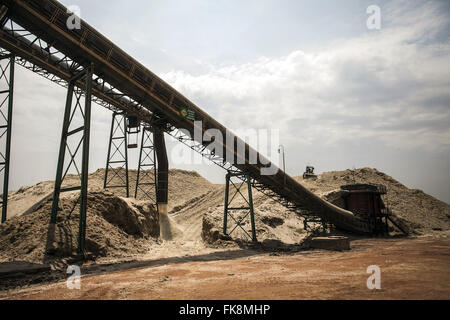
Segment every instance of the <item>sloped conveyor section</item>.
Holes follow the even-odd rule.
[[[19,58],[15,61],[57,83],[63,84],[72,77],[78,67],[94,66],[94,86],[93,93],[96,102],[113,110],[121,110],[138,116],[141,122],[157,127],[174,136],[174,132],[185,129],[194,137],[195,121],[201,121],[201,130],[204,134],[209,129],[218,129],[225,138],[222,145],[224,154],[231,153],[235,166],[214,154],[209,158],[226,169],[248,173],[252,178],[254,187],[271,196],[284,205],[301,215],[317,217],[342,229],[357,233],[372,233],[375,229],[369,222],[362,220],[351,213],[327,202],[317,196],[280,170],[275,175],[267,176],[261,175],[261,169],[269,166],[267,159],[258,154],[258,164],[250,163],[249,156],[254,150],[235,135],[229,133],[226,128],[130,56],[85,22],[81,20],[81,29],[68,30],[67,21],[71,15],[63,5],[54,0],[1,0],[0,5],[5,7],[0,36],[0,46],[13,53]],[[246,152],[244,159],[233,150],[229,150],[227,141],[233,146],[244,143]],[[207,149],[211,141],[198,141],[201,147],[198,151]],[[189,117],[182,116],[182,112],[188,112]]]

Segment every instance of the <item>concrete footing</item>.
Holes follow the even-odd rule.
[[[347,237],[339,236],[330,236],[328,237],[316,237],[309,239],[308,244],[307,244],[309,248],[316,249],[335,250],[339,251],[346,250],[350,250],[350,242],[348,238]]]

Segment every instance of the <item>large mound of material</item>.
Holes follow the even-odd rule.
[[[77,206],[69,219],[65,219],[63,213],[59,213],[57,227],[53,231],[49,223],[54,185],[53,181],[45,181],[32,186],[25,186],[9,193],[8,212],[8,221],[0,227],[0,262],[7,261],[49,262],[73,255],[77,247],[77,242],[79,211]],[[87,237],[86,246],[89,255],[95,257],[122,258],[148,252],[160,242],[160,231],[156,213],[151,203],[144,199],[144,193],[138,193],[138,200],[127,199],[124,187],[103,190],[105,169],[100,169],[89,175],[89,191],[87,221]],[[196,172],[173,169],[169,171],[169,211],[177,212],[183,209],[186,203],[192,204],[200,209],[196,201],[216,187]],[[195,218],[195,213],[192,219],[181,219],[181,230],[178,229],[177,222],[172,219],[161,224],[178,232],[173,232],[174,240],[187,239],[200,240],[201,217]],[[62,202],[65,208],[70,210],[76,200],[76,193],[62,194]],[[130,196],[134,196],[134,186],[136,179],[137,170],[129,170]],[[64,186],[79,185],[79,177],[75,175],[67,175],[64,181]],[[116,185],[122,181],[116,178],[111,183]],[[186,232],[187,226],[193,227],[190,233]],[[202,208],[209,208],[207,200]],[[123,176],[123,168],[119,174]]]
[[[89,175],[89,193],[87,219],[87,238],[86,247],[91,256],[121,258],[149,252],[161,245],[168,245],[168,241],[175,246],[183,246],[187,244],[196,251],[205,248],[204,242],[214,242],[222,231],[224,203],[224,186],[212,184],[195,172],[179,170],[169,170],[169,216],[161,225],[171,233],[166,239],[161,239],[158,218],[153,207],[143,200],[126,199],[124,190],[118,189],[103,191],[104,168]],[[25,187],[10,193],[8,221],[0,227],[0,262],[9,261],[47,262],[74,254],[77,247],[78,207],[67,220],[60,211],[56,228],[52,229],[49,224],[51,207],[53,182],[48,181],[29,187]],[[450,206],[418,190],[411,190],[387,175],[374,169],[364,169],[329,172],[319,175],[317,180],[304,180],[300,177],[296,179],[312,191],[330,201],[342,185],[353,183],[372,183],[385,185],[388,191],[387,204],[394,213],[409,223],[409,227],[424,234],[450,230]],[[299,244],[307,235],[304,229],[303,219],[255,190],[253,190],[256,229],[258,241],[275,240],[290,244]],[[244,219],[243,230],[237,227],[231,237],[247,239],[245,232],[250,233],[251,227],[249,218]],[[62,195],[62,203],[66,209],[74,205],[76,193]],[[69,175],[65,178],[68,185],[79,183],[78,177]],[[245,206],[245,200],[237,196],[232,207]],[[130,171],[130,186],[134,185],[137,171]],[[233,230],[235,224],[232,218],[228,218],[228,231]],[[239,220],[244,212],[238,213],[234,212],[234,219]]]
[[[307,233],[304,229],[303,219],[261,193],[253,190],[253,195],[255,219],[255,224],[256,234],[258,241],[271,240],[278,240],[287,244],[297,244],[305,238]],[[224,208],[223,190],[221,190],[221,199],[220,204],[210,208],[203,216],[202,229],[202,237],[207,242],[213,242],[215,237],[214,234],[217,230],[220,234],[223,228]],[[240,238],[246,240],[251,240],[251,223],[248,210],[237,210],[230,212],[227,225],[227,232],[234,238]],[[242,197],[236,196],[230,206],[236,208],[248,206],[246,202]],[[241,227],[237,226],[236,222],[242,220]]]
[[[112,256],[123,256],[147,252],[148,248],[159,235],[159,225],[157,215],[153,207],[144,202],[120,198],[109,192],[99,191],[91,191],[88,196],[86,251],[88,255],[93,257]],[[0,261],[23,261],[41,263],[47,263],[59,258],[76,255],[79,214],[79,208],[77,204],[78,194],[65,194],[61,202],[66,212],[59,211],[57,225],[49,225],[52,199],[48,199],[33,213],[12,218],[0,226],[0,242],[2,246],[0,253]],[[66,215],[75,204],[75,209],[70,216]]]
[[[176,207],[182,205],[187,201],[194,199],[200,195],[209,191],[213,185],[207,180],[194,171],[188,171],[173,169],[169,171],[169,211]],[[26,212],[31,212],[35,211],[33,207],[36,203],[46,198],[50,198],[53,195],[54,181],[45,181],[32,186],[25,186],[16,191],[9,192],[8,213],[8,219],[22,214]],[[89,190],[103,190],[105,169],[100,169],[89,175]],[[114,172],[110,171],[110,185],[122,185],[125,183],[120,178],[124,178],[125,169],[120,169],[118,175],[114,176]],[[137,170],[129,170],[130,197],[134,197],[135,185]],[[80,181],[78,175],[68,175],[65,177],[64,184],[66,186],[79,185]],[[117,196],[122,197],[126,197],[125,188],[113,188],[107,190]],[[144,194],[139,191],[137,200],[146,200]]]
[[[410,189],[386,174],[370,168],[361,168],[363,169],[328,172],[319,175],[317,179],[304,179],[300,177],[294,178],[319,196],[338,205],[342,206],[343,202],[338,199],[340,187],[344,185],[356,183],[371,184],[381,184],[387,186],[387,194],[384,198],[386,204],[395,215],[400,218],[401,222],[407,226],[410,231],[417,234],[428,234],[436,232],[450,230],[450,205],[436,199],[420,190]],[[256,228],[258,240],[275,239],[288,243],[297,243],[306,236],[303,228],[303,220],[277,203],[255,191],[254,198]],[[203,237],[209,242],[217,238],[217,231],[222,232],[223,214],[223,196],[219,202],[215,201],[215,206],[210,209],[203,219]],[[246,237],[245,232],[239,228],[234,231],[233,236]],[[243,229],[250,234],[251,227],[247,217]],[[244,204],[244,200],[238,198],[235,206],[240,206]],[[231,218],[229,231],[233,230],[235,224]]]

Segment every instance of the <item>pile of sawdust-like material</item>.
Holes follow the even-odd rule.
[[[415,230],[418,233],[426,234],[444,230],[442,231],[450,230],[450,205],[447,204],[429,195],[420,190],[410,189],[405,186],[391,177],[375,169],[367,168],[361,168],[363,169],[328,172],[319,175],[317,180],[296,178],[299,182],[312,191],[327,200],[332,201],[338,205],[343,206],[336,197],[339,193],[339,189],[343,185],[356,183],[381,184],[387,187],[386,203],[393,213],[407,223],[408,227]]]
[[[308,235],[304,228],[303,219],[294,213],[259,192],[254,192],[253,196],[254,204],[255,230],[258,241],[271,240],[278,240],[286,244],[298,244]],[[222,233],[223,228],[224,208],[223,204],[209,209],[207,213],[203,215],[202,230],[201,236],[205,242],[210,243],[220,239],[226,238]],[[247,211],[236,211],[230,211],[231,216],[227,220],[227,233],[232,237],[251,241],[251,221]],[[242,198],[238,198],[233,201],[232,207],[242,207],[246,206],[246,201]],[[242,228],[236,225],[236,221],[240,221],[244,218],[241,224]]]
[[[168,206],[169,211],[175,207],[179,206],[203,193],[208,191],[211,188],[212,184],[207,180],[194,171],[188,171],[176,169],[169,170],[168,184],[169,192]],[[89,175],[89,187],[99,189],[103,188],[105,169],[100,169]],[[123,180],[119,180],[125,176],[125,169],[120,168],[117,177],[110,173],[111,179],[109,185],[123,185]],[[134,193],[137,174],[137,170],[129,170],[130,197],[134,197],[135,193]],[[109,190],[119,196],[125,197],[125,188],[115,188]],[[137,200],[146,200],[147,196],[139,188]],[[149,174],[153,175],[154,171],[150,171],[146,172],[141,172],[141,178]],[[151,192],[155,192],[150,189],[145,189]],[[149,182],[147,181],[141,181],[142,182]]]
[[[78,209],[77,207],[67,223],[60,212],[57,226],[54,231],[49,226],[53,182],[43,182],[31,187],[24,187],[9,194],[9,206],[8,221],[0,227],[0,261],[20,260],[38,263],[73,254],[77,246],[78,220]],[[106,192],[102,191],[105,170],[101,169],[89,175],[89,195],[87,219],[87,250],[95,256],[125,257],[148,252],[154,249],[156,242],[160,243],[160,230],[158,218],[153,208],[143,201],[121,198],[125,196],[125,190],[115,189]],[[179,244],[191,243],[194,249],[204,248],[203,242],[211,243],[221,238],[227,239],[222,233],[223,227],[224,199],[225,185],[214,185],[195,172],[179,170],[169,170],[169,216],[162,222],[163,240]],[[394,214],[408,222],[408,227],[425,234],[440,232],[435,230],[450,230],[450,206],[418,190],[411,190],[385,174],[374,169],[364,169],[330,172],[319,175],[317,180],[304,180],[300,177],[295,179],[318,195],[339,205],[338,191],[341,186],[352,183],[372,183],[385,185],[388,191],[387,204]],[[287,244],[298,244],[307,236],[302,218],[253,189],[256,232],[259,241],[275,239]],[[62,201],[65,207],[69,207],[75,203],[75,194],[63,194]],[[244,231],[237,227],[230,236],[249,240]],[[64,182],[68,185],[79,183],[79,177],[69,174]],[[251,224],[248,216],[244,221],[243,229],[251,235]],[[234,201],[233,207],[245,206],[246,202],[238,196]],[[130,186],[134,185],[137,171],[129,170]],[[234,219],[228,218],[228,233],[235,227]],[[233,218],[239,221],[244,212],[235,213]]]
[[[153,250],[160,240],[177,241],[194,240],[196,246],[202,241],[196,231],[201,231],[201,216],[209,207],[215,203],[214,199],[201,197],[218,188],[196,172],[174,169],[169,171],[169,211],[176,213],[192,207],[196,208],[188,220],[184,217],[176,222],[176,215],[171,215],[161,223],[163,231],[169,230],[170,234],[164,232],[161,238],[158,218],[154,210],[146,200],[142,191],[138,195],[138,200],[123,198],[127,195],[124,188],[103,189],[105,170],[99,169],[89,175],[89,193],[87,219],[87,241],[86,246],[91,256],[124,258]],[[9,193],[8,212],[8,221],[0,227],[0,262],[19,260],[41,263],[73,254],[77,246],[79,207],[75,209],[68,223],[59,215],[57,228],[49,233],[50,212],[54,185],[54,181],[45,181],[32,186],[25,186]],[[71,208],[75,200],[75,193],[62,193],[62,204],[67,208]],[[63,186],[79,185],[79,176],[70,174],[65,177]],[[129,170],[130,196],[134,196],[134,186],[137,170]],[[117,185],[124,182],[115,177],[110,185]],[[120,169],[120,174],[124,175],[124,169]],[[110,178],[115,176],[110,172]]]
[[[211,190],[215,186],[194,171],[189,171],[173,169],[169,171],[169,211],[176,207],[180,208],[185,203]],[[8,205],[8,219],[18,216],[35,211],[33,207],[37,202],[48,199],[52,196],[54,188],[54,181],[45,181],[32,186],[25,186],[16,191],[9,192]],[[88,186],[90,190],[103,190],[105,169],[100,169],[88,175],[89,181]],[[110,185],[124,185],[123,180],[125,176],[125,169],[120,168],[117,173],[110,169],[108,180]],[[137,170],[129,170],[130,197],[134,197],[135,186]],[[63,186],[68,186],[79,185],[80,181],[77,175],[68,174],[64,180]],[[125,188],[112,188],[106,190],[120,197],[126,197],[126,192]],[[139,189],[137,200],[148,200],[143,192]],[[142,172],[142,177],[148,174],[152,175],[153,171]],[[150,194],[155,191],[149,190]],[[149,182],[144,180],[140,182]]]
[[[319,196],[339,206],[344,207],[344,201],[340,197],[340,186],[355,183],[379,184],[386,185],[388,193],[385,197],[386,204],[397,217],[397,222],[401,221],[409,230],[419,234],[432,234],[437,232],[450,230],[450,206],[419,190],[409,189],[391,177],[375,169],[363,168],[364,169],[327,172],[320,175],[316,180],[297,177],[296,180]],[[272,200],[257,192],[254,192],[254,202],[256,231],[258,240],[276,239],[286,243],[297,243],[303,239],[306,234],[303,228],[303,219]],[[206,243],[222,237],[223,211],[223,187],[216,201],[211,201],[214,205],[204,214],[201,234]],[[243,230],[238,228],[233,232],[232,237],[248,238]],[[248,216],[244,222],[244,230],[251,235],[251,226]],[[228,218],[228,232],[232,231],[235,225],[233,219]],[[243,200],[239,198],[233,207],[238,207],[245,204]],[[195,208],[197,204],[193,203],[189,206]],[[240,220],[237,215],[236,220]]]
[[[147,252],[148,247],[152,245],[160,235],[158,217],[153,207],[144,202],[120,198],[109,192],[97,192],[93,191],[88,194],[87,222],[86,237],[86,252],[89,257],[122,257]],[[47,263],[65,257],[69,257],[76,254],[78,234],[79,204],[68,218],[64,212],[59,211],[56,225],[50,225],[50,215],[52,203],[52,199],[48,199],[41,207],[31,214],[12,218],[0,226],[0,241],[2,248],[0,252],[0,261],[24,261],[38,263]],[[61,201],[66,213],[77,203],[78,194],[63,194]]]

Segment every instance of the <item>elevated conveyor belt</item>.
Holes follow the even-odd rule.
[[[228,162],[233,163],[228,167],[251,175],[254,187],[275,199],[290,209],[306,217],[314,217],[333,224],[338,228],[357,233],[372,233],[376,229],[370,222],[362,220],[351,213],[321,199],[285,173],[279,169],[275,175],[261,175],[261,169],[271,166],[270,162],[261,155],[257,156],[257,163],[250,163],[249,154],[257,152],[239,138],[232,134],[221,124],[114,44],[85,22],[81,20],[81,29],[68,30],[67,21],[71,15],[63,5],[53,0],[1,0],[0,5],[7,7],[0,35],[0,46],[13,53],[18,57],[16,62],[43,75],[56,82],[69,80],[77,70],[93,65],[95,74],[93,93],[95,102],[113,110],[120,110],[137,115],[142,122],[159,127],[171,135],[176,130],[185,129],[193,138],[195,126],[204,133],[209,129],[218,129],[223,135],[223,155],[231,154],[231,158],[215,160],[224,164]],[[238,154],[232,146],[245,144],[245,157]],[[188,110],[192,117],[181,117],[181,110]],[[198,141],[207,148],[211,141]],[[201,129],[195,121],[201,121]]]

